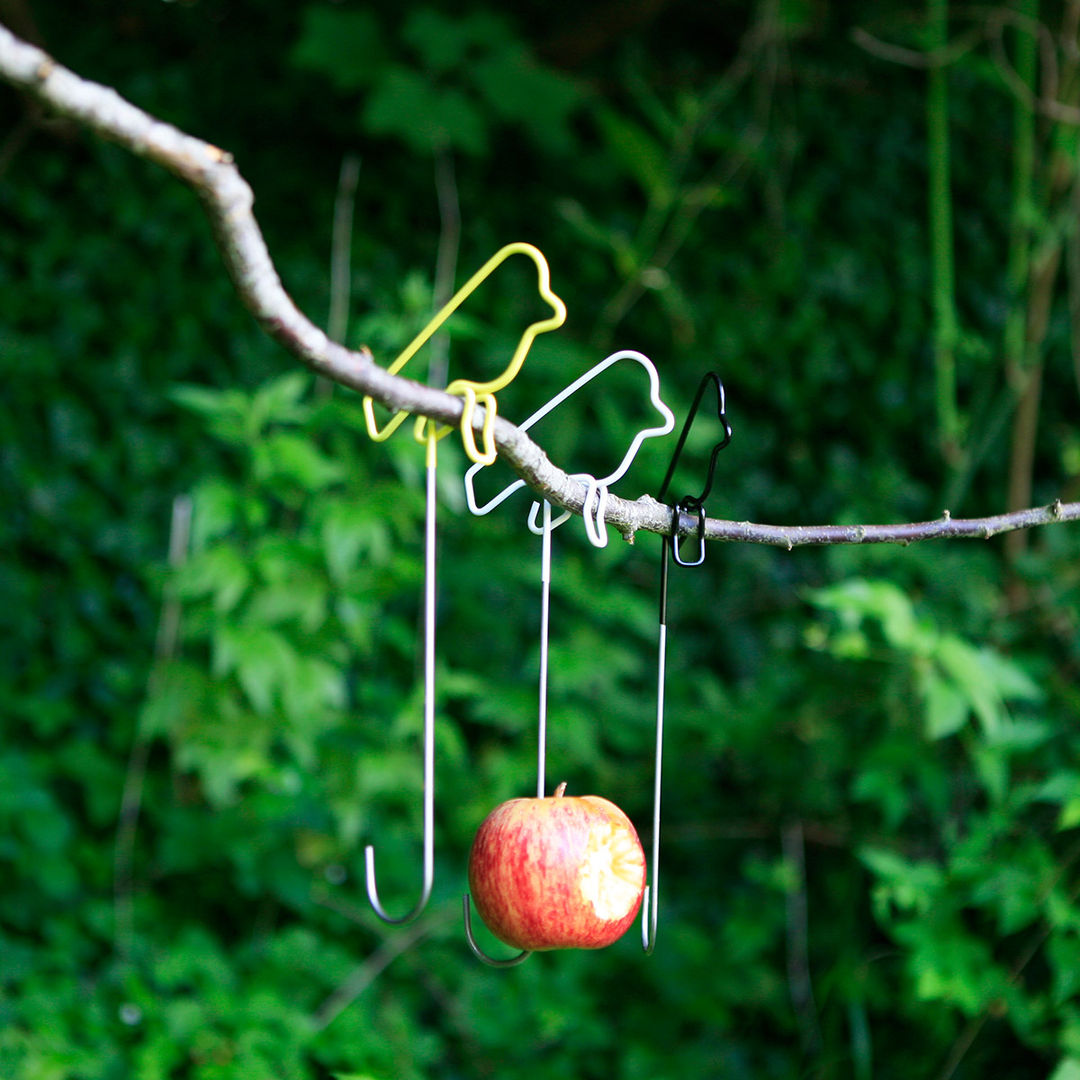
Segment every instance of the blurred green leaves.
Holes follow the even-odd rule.
[[[448,439],[440,455],[436,894],[422,921],[401,932],[378,926],[363,901],[363,844],[376,842],[388,907],[414,894],[419,861],[421,687],[418,668],[423,453],[406,435],[372,447],[352,397],[300,374],[236,304],[191,194],[149,166],[49,124],[5,158],[0,185],[0,365],[3,369],[0,558],[0,1075],[18,1080],[223,1080],[450,1077],[881,1077],[1010,1075],[1072,1080],[1080,1057],[1078,536],[1066,526],[1036,534],[1023,558],[1006,559],[997,543],[790,552],[726,544],[671,582],[659,947],[646,961],[632,933],[609,951],[536,957],[507,977],[472,963],[458,923],[468,842],[492,805],[534,789],[539,552],[519,502],[480,520],[461,511],[461,454]],[[163,4],[88,19],[43,0],[33,10],[63,59],[237,153],[285,285],[316,319],[325,308],[334,180],[342,155],[362,149],[352,274],[353,341],[392,356],[431,315],[437,224],[430,155],[455,154],[463,265],[476,265],[505,239],[536,231],[571,310],[566,331],[538,350],[499,408],[516,419],[587,367],[610,338],[656,358],[666,400],[682,415],[706,366],[722,372],[738,436],[720,464],[711,515],[784,522],[921,519],[940,512],[941,463],[925,431],[935,403],[929,361],[923,80],[852,47],[853,13],[834,5],[666,6],[645,29],[610,24],[640,9],[463,6]],[[618,800],[649,836],[655,703],[657,537],[594,552],[573,522],[555,536],[548,776]],[[1015,288],[1005,280],[1011,127],[992,57],[970,55],[949,68],[960,343],[958,396],[982,455],[965,481],[965,510],[1003,505],[1009,397],[992,373]],[[1053,296],[1037,472],[1047,501],[1076,487],[1075,390],[1065,297]],[[568,467],[626,442],[637,392],[620,382],[543,433],[544,448]],[[450,347],[503,355],[523,300],[503,282],[453,325]],[[167,570],[169,507],[187,491],[195,506],[185,561]],[[624,493],[655,491],[670,445],[645,448]],[[1055,244],[1072,235],[1039,206],[1024,219]],[[684,462],[691,471],[710,445],[699,429]]]
[[[294,64],[329,79],[340,91],[362,90],[366,96],[359,115],[361,129],[372,134],[397,137],[418,154],[450,149],[473,155],[492,154],[500,125],[516,127],[547,153],[566,153],[575,145],[569,121],[584,97],[581,87],[571,78],[538,62],[502,14],[480,10],[452,16],[430,7],[410,9],[400,32],[401,53],[396,58],[376,15],[313,4],[304,9],[303,29],[292,56]]]
[[[916,617],[914,605],[903,591],[891,582],[856,579],[807,593],[807,599],[817,607],[833,612],[839,622],[836,632],[822,639],[820,626],[809,630],[810,639],[824,642],[834,655],[850,659],[867,659],[874,654],[874,641],[868,630],[878,629],[885,645],[911,668],[923,703],[926,735],[933,740],[956,734],[974,716],[989,746],[1016,742],[1016,726],[1009,708],[1010,701],[1035,704],[1044,699],[1044,692],[1023,667],[990,648],[972,644],[956,635],[940,631],[930,620]],[[1046,735],[1045,728],[1027,725],[1020,741],[1038,740]]]
[[[348,10],[327,5],[309,5],[304,8],[301,34],[293,47],[292,61],[299,68],[318,72],[342,91],[356,90],[370,83],[374,72],[384,63],[388,49],[378,17],[373,10]]]

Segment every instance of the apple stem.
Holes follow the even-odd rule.
[[[563,797],[567,786],[567,782],[561,782],[555,790],[554,795],[555,798],[559,798]]]

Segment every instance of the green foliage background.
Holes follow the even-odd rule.
[[[533,788],[539,558],[522,495],[485,519],[464,508],[461,449],[441,443],[436,891],[426,914],[410,929],[382,927],[363,899],[363,844],[375,842],[386,906],[404,911],[418,889],[422,452],[404,433],[383,447],[368,442],[355,396],[316,385],[263,337],[232,295],[195,197],[158,170],[63,124],[39,124],[22,140],[18,98],[0,92],[0,493],[0,1076],[14,1080],[282,1080],[488,1077],[1054,1077],[1080,1076],[1080,772],[1077,529],[1049,527],[1027,541],[787,551],[727,545],[672,580],[660,930],[655,955],[643,958],[634,933],[605,952],[538,955],[511,972],[482,968],[465,949],[459,920],[468,842],[488,809]],[[935,5],[813,3],[586,5],[565,18],[548,5],[193,2],[29,6],[44,44],[65,64],[236,155],[286,286],[315,321],[326,320],[334,197],[343,156],[358,155],[348,337],[387,362],[428,317],[449,238],[437,196],[457,201],[461,225],[457,281],[510,239],[538,243],[571,314],[565,329],[540,340],[500,409],[518,419],[615,346],[652,355],[680,422],[703,371],[722,372],[736,438],[721,458],[712,515],[784,523],[910,520],[1002,510],[1029,447],[1034,503],[1077,496],[1080,456],[1074,340],[1076,132],[1032,113],[1021,96],[1034,16],[1058,34],[1072,10],[1021,5],[954,14],[943,95],[922,69],[882,59],[856,29],[916,51],[935,45]],[[594,550],[571,522],[555,538],[549,776],[618,801],[647,833],[651,794],[658,540]],[[536,431],[553,458],[574,472],[617,459],[639,420],[640,384],[615,372],[592,397]],[[452,324],[450,370],[493,370],[532,312],[529,290],[508,270]],[[928,129],[948,134],[950,231],[930,234]],[[619,493],[633,496],[659,487],[671,443],[647,443]],[[1042,403],[1030,442],[1014,421],[1032,371],[1041,376]],[[715,432],[700,424],[674,488],[691,488]],[[191,536],[169,565],[171,520],[190,502]],[[1066,105],[1079,93],[1066,49],[1056,93]]]

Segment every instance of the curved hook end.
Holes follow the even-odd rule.
[[[642,919],[641,934],[643,951],[647,955],[651,955],[655,948],[657,929],[657,905],[650,902],[652,891],[652,886],[646,885],[644,892],[642,904]]]
[[[366,888],[369,901],[377,916],[385,922],[392,925],[404,925],[413,921],[419,916],[426,906],[432,890],[432,877],[429,867],[425,866],[425,872],[421,896],[415,907],[404,916],[394,917],[388,914],[383,907],[378,896],[374,860],[374,849],[372,845],[366,845],[365,852]]]
[[[468,945],[475,956],[486,965],[496,968],[507,968],[515,966],[521,963],[531,955],[531,951],[523,950],[518,955],[505,959],[498,959],[490,957],[484,953],[475,940],[472,929],[470,897],[468,893],[463,896],[463,910],[465,934]]]

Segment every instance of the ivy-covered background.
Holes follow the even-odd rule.
[[[455,1078],[1051,1078],[1080,1078],[1080,528],[1064,525],[986,542],[794,550],[713,544],[702,568],[672,571],[660,922],[655,954],[643,957],[635,931],[607,951],[540,954],[510,972],[481,967],[465,948],[460,911],[469,841],[492,806],[534,790],[539,557],[523,494],[481,519],[465,508],[461,446],[440,443],[436,872],[433,902],[412,927],[384,927],[363,895],[363,845],[376,844],[381,895],[392,912],[410,907],[419,889],[423,451],[407,435],[371,444],[355,395],[317,383],[264,337],[233,296],[196,198],[159,169],[34,111],[0,87],[0,1076],[14,1080],[451,1080]],[[70,4],[6,0],[0,21],[147,110],[235,154],[286,286],[310,317],[387,363],[465,276],[512,239],[540,245],[570,314],[564,330],[540,338],[499,410],[518,420],[615,347],[651,355],[680,424],[703,372],[723,375],[735,439],[719,459],[710,515],[788,524],[972,517],[1080,494],[1077,4],[820,3],[812,1],[547,5],[256,2],[252,0]],[[554,536],[549,780],[619,802],[647,839],[651,810],[659,539],[594,549],[571,521]],[[615,370],[534,432],[553,459],[573,473],[617,462],[647,410],[641,379]],[[419,377],[497,369],[537,306],[526,275],[508,266],[464,307]],[[656,493],[673,445],[648,441],[618,493]],[[694,490],[719,425],[697,424],[672,490]]]

